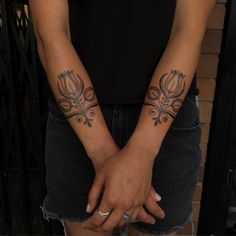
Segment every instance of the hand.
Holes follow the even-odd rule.
[[[153,187],[151,186],[149,195],[148,196],[144,204],[144,205],[148,211],[147,213],[143,206],[140,211],[135,214],[134,213],[129,221],[129,222],[133,223],[134,222],[142,221],[142,222],[151,224],[155,222],[155,220],[153,217],[149,217],[152,215],[156,217],[157,218],[163,219],[165,217],[165,213],[164,212],[157,203],[158,202],[161,200],[161,196],[157,193]],[[123,220],[121,220],[118,225],[119,227],[122,226],[127,223]]]
[[[124,213],[127,211],[132,213],[132,219],[140,218],[145,219],[151,223],[153,223],[155,219],[150,215],[146,213],[142,206],[146,200],[148,195],[150,194],[152,170],[153,161],[150,161],[149,157],[145,158],[147,154],[143,153],[137,153],[127,146],[121,151],[111,157],[98,172],[96,176],[95,181],[89,195],[90,212],[95,208],[98,198],[102,191],[103,187],[105,187],[102,200],[98,209],[104,212],[113,210],[111,214],[103,225],[101,226],[105,219],[99,216],[96,211],[93,216],[84,222],[84,227],[96,229],[99,226],[106,230],[111,230],[116,226],[117,226]],[[154,211],[159,217],[163,217],[164,214],[160,210],[156,203],[152,204],[151,200],[147,200],[147,205],[152,207],[156,204]]]

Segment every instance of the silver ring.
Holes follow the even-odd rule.
[[[105,218],[109,216],[110,212],[103,212],[97,209],[98,214],[103,218]]]
[[[131,215],[131,213],[127,212],[125,212],[123,216],[123,219],[127,221],[130,219]]]

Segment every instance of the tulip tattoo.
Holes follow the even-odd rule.
[[[151,106],[149,113],[154,121],[154,125],[161,124],[163,121],[164,123],[168,121],[169,117],[175,118],[179,109],[183,103],[183,99],[180,98],[180,95],[182,95],[185,89],[185,82],[184,80],[185,76],[182,72],[175,70],[171,70],[170,72],[165,74],[160,78],[159,87],[153,86],[153,85],[149,87],[145,98],[144,104]]]
[[[58,75],[57,89],[63,98],[57,100],[59,107],[64,113],[67,118],[75,117],[79,123],[84,122],[82,123],[91,127],[92,123],[95,112],[92,108],[98,105],[94,90],[92,87],[84,88],[84,83],[80,76],[72,71],[64,71]]]

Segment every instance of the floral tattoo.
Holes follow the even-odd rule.
[[[149,111],[149,113],[154,121],[154,125],[161,124],[163,121],[164,123],[168,121],[169,117],[175,118],[179,109],[184,101],[179,96],[183,94],[185,87],[185,82],[184,80],[185,76],[182,72],[175,70],[171,70],[170,72],[165,74],[160,78],[159,87],[153,86],[149,86],[144,103],[146,105],[152,106]]]
[[[75,117],[77,121],[91,127],[95,111],[91,108],[98,105],[94,90],[92,87],[84,88],[84,83],[80,76],[72,71],[63,71],[58,77],[57,88],[59,92],[63,97],[63,98],[56,100],[60,108],[64,113],[67,118]]]

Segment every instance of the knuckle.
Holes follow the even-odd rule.
[[[138,203],[134,203],[133,207],[136,209],[140,209],[141,210],[143,206],[143,204]]]
[[[110,206],[114,206],[116,203],[116,198],[110,194],[105,198],[106,203]]]
[[[134,208],[136,208],[140,207],[140,202],[136,200],[135,200],[133,204]]]
[[[142,197],[139,197],[139,199],[137,199],[138,204],[139,204],[143,205],[145,201],[146,198]]]
[[[99,225],[99,222],[95,221],[97,220],[92,220],[92,225],[96,227],[100,226]]]
[[[150,221],[149,220],[149,219],[148,215],[144,215],[143,217],[143,221],[146,222]]]
[[[132,204],[131,202],[127,200],[123,200],[120,204],[122,210],[126,210],[130,208],[131,208]]]
[[[107,232],[111,232],[113,228],[109,226],[105,225],[101,227],[102,231]]]
[[[103,172],[98,172],[95,177],[95,180],[98,180],[103,177]]]
[[[140,203],[143,205],[147,198],[146,197],[142,197],[140,200]]]
[[[94,184],[96,184],[100,182],[103,178],[103,177],[102,173],[97,173],[94,180]]]
[[[137,219],[137,215],[132,215],[131,217],[131,221],[135,221]]]

